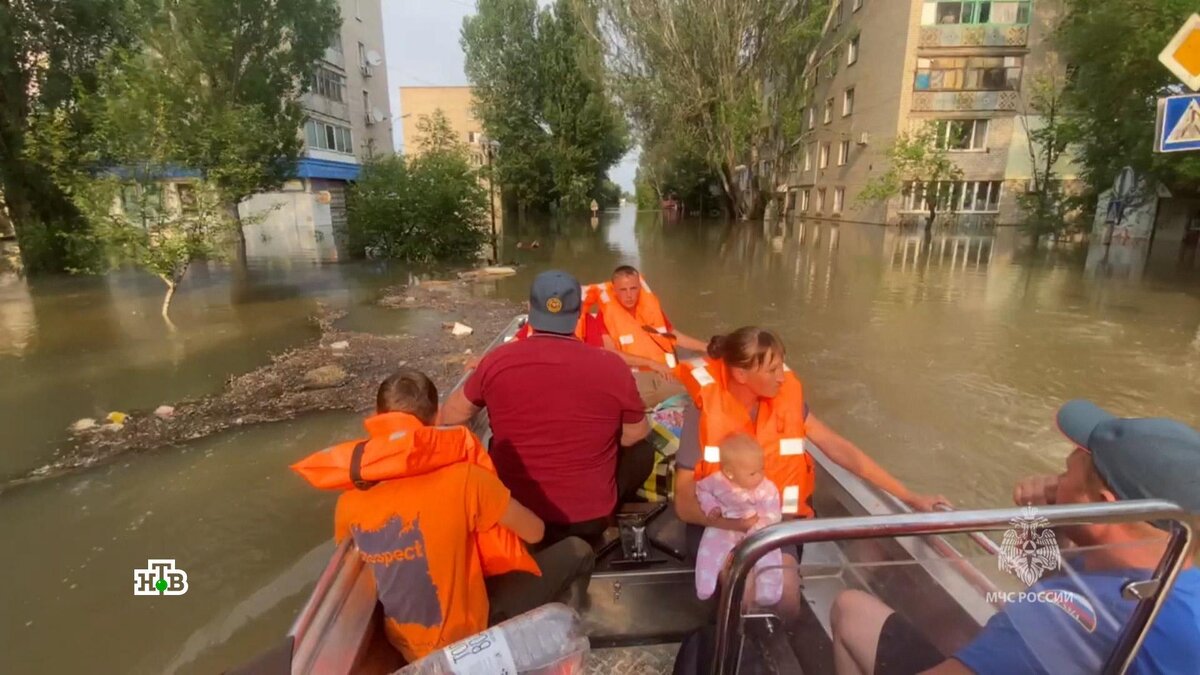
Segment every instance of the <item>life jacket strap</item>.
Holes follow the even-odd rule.
[[[358,490],[367,490],[377,484],[377,482],[364,480],[361,473],[362,465],[362,459],[367,441],[360,441],[353,447],[349,469],[351,482]]]

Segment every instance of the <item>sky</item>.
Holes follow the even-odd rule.
[[[464,58],[459,39],[463,17],[474,13],[474,2],[470,0],[382,0],[387,67],[393,119],[398,121],[400,113],[399,90],[400,86],[461,86],[469,84],[463,69]],[[638,154],[635,149],[610,170],[610,178],[632,193]],[[397,149],[403,143],[401,125],[395,123],[394,134]]]

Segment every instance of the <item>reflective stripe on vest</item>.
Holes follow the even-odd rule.
[[[781,492],[784,513],[789,515],[812,516],[809,504],[814,486],[814,470],[811,457],[805,448],[804,403],[802,385],[789,370],[776,399],[761,401],[757,420],[752,421],[744,407],[727,391],[728,372],[723,363],[707,359],[687,359],[675,370],[700,410],[700,441],[702,452],[695,468],[695,479],[700,480],[718,470],[720,457],[719,444],[727,436],[737,433],[747,433],[755,437],[764,448],[764,468],[767,476]]]
[[[588,286],[589,293],[600,306],[606,328],[614,340],[619,351],[661,363],[672,369],[678,364],[673,352],[675,348],[674,339],[667,337],[666,320],[656,297],[642,278],[642,291],[636,308],[632,313],[617,302],[611,282]]]

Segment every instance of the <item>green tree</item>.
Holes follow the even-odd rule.
[[[275,189],[290,176],[303,145],[299,132],[306,119],[298,99],[308,89],[314,65],[333,41],[341,22],[336,0],[175,0],[163,4],[146,30],[141,48],[120,53],[108,73],[105,96],[126,101],[116,106],[137,107],[152,91],[174,139],[167,162],[196,170],[218,194],[229,219],[239,224],[237,235],[243,238],[238,204],[255,193]],[[109,140],[121,146],[120,138]]]
[[[1019,117],[1027,138],[1027,145],[1032,175],[1032,189],[1018,198],[1024,212],[1023,227],[1031,238],[1031,244],[1035,247],[1044,235],[1061,233],[1067,226],[1067,215],[1073,204],[1060,175],[1060,162],[1066,157],[1070,147],[1079,137],[1078,125],[1067,109],[1065,88],[1062,79],[1052,74],[1045,74],[1035,78],[1026,85],[1026,108]]]
[[[1156,98],[1179,91],[1178,80],[1156,60],[1159,53],[1182,24],[1196,9],[1196,0],[1066,0],[1066,12],[1057,32],[1056,45],[1066,62],[1073,65],[1066,98],[1079,125],[1078,156],[1083,175],[1094,194],[1108,188],[1124,166],[1130,166],[1152,186],[1158,181],[1172,187],[1200,188],[1200,156],[1196,153],[1155,154],[1154,149]]]
[[[59,181],[70,193],[73,203],[91,223],[87,237],[99,247],[118,255],[105,261],[126,260],[161,279],[166,287],[161,314],[170,324],[169,309],[176,290],[194,261],[222,257],[236,224],[223,207],[221,193],[213,182],[200,179],[170,180],[170,175],[188,172],[174,164],[182,140],[175,132],[170,89],[148,88],[116,95],[105,87],[96,95],[81,100],[94,126],[84,149],[89,164],[109,167],[91,172],[59,173]]]
[[[393,155],[369,161],[348,194],[348,225],[352,250],[368,256],[424,263],[442,260],[471,260],[477,258],[487,235],[483,226],[488,196],[471,164],[466,147],[455,136],[443,114],[436,113],[417,121],[421,134],[416,143],[423,151],[414,157]]]
[[[87,266],[95,262],[87,249],[80,246],[87,222],[55,178],[62,168],[79,162],[75,149],[87,130],[87,119],[78,113],[78,94],[93,91],[97,83],[96,69],[111,47],[131,44],[142,25],[143,10],[150,0],[9,0],[0,7],[0,137],[0,195],[17,235],[25,268],[34,274]]]
[[[464,20],[462,35],[466,71],[473,85],[476,113],[489,137],[501,144],[493,165],[498,186],[522,208],[546,209],[553,205],[566,210],[582,210],[598,196],[609,168],[618,162],[628,148],[628,133],[624,119],[605,87],[603,55],[587,31],[597,21],[594,10],[563,0],[539,11],[536,0],[478,0],[477,14]]]
[[[798,2],[791,0],[598,0],[602,13],[603,41],[617,89],[629,110],[645,144],[664,143],[666,148],[687,152],[693,149],[720,180],[729,212],[745,219],[760,214],[765,200],[762,188],[743,194],[735,187],[735,167],[747,166],[751,185],[760,186],[756,160],[758,152],[774,151],[777,164],[785,164],[791,152],[805,98],[804,56],[812,51],[820,39],[829,3],[824,1]]]
[[[895,141],[885,152],[889,165],[888,169],[870,180],[859,195],[859,200],[884,202],[896,196],[915,191],[915,203],[924,203],[928,211],[925,227],[925,238],[931,237],[933,225],[938,213],[953,207],[961,196],[959,188],[964,173],[951,158],[947,150],[939,146],[937,130],[935,124],[926,124],[913,131],[900,134]]]

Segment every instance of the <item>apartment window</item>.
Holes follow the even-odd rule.
[[[311,85],[312,91],[318,95],[335,102],[344,102],[344,92],[346,81],[344,76],[328,68],[318,67],[312,76]]]
[[[969,57],[919,58],[914,88],[919,91],[989,91],[1018,90],[1021,78],[1023,57]]]
[[[348,154],[353,154],[354,150],[350,128],[311,119],[306,124],[306,138],[310,148],[325,150]]]
[[[837,162],[839,166],[843,166],[847,164],[850,151],[850,140],[842,140],[839,145],[838,158]]]
[[[366,77],[370,77],[373,73],[373,68],[368,59],[368,51],[364,43],[358,42],[359,62],[361,73]]]
[[[358,21],[363,21],[361,8],[362,0],[354,0],[354,10],[355,16]]]
[[[863,0],[852,0],[852,12],[856,12],[862,8],[863,4]]]
[[[833,111],[835,103],[834,98],[829,98],[826,102],[824,110],[823,121],[826,124],[831,123],[833,118]]]
[[[1029,24],[1031,11],[1031,0],[968,0],[949,2],[934,0],[926,0],[923,7],[922,25],[988,24],[999,25]]]
[[[334,35],[332,43],[329,48],[331,50],[339,54],[343,54],[343,45],[341,36],[339,32]]]
[[[917,181],[905,183],[902,190],[902,211],[928,212],[928,197],[936,195],[940,210],[964,213],[998,213],[1002,190],[1002,181],[968,181],[925,183]]]
[[[830,53],[826,58],[825,65],[829,79],[833,79],[835,77],[838,70],[838,65],[839,59],[836,53]]]
[[[814,129],[816,124],[816,106],[814,105],[809,107],[808,112],[808,129]]]
[[[800,192],[800,205],[799,210],[803,212],[808,212],[810,205],[810,189],[805,189]]]
[[[858,34],[849,39],[847,46],[847,65],[854,65],[858,61],[860,38]]]
[[[826,142],[820,144],[818,163],[818,168],[823,169],[827,168],[829,163],[830,149],[830,144]]]
[[[833,213],[841,213],[844,205],[845,191],[845,187],[839,187],[834,189],[833,204]]]
[[[819,188],[817,191],[815,210],[818,213],[823,213],[825,209],[826,197],[826,188]]]
[[[839,27],[843,24],[843,6],[841,0],[835,0],[833,9],[834,17],[834,26]]]
[[[812,168],[812,164],[811,147],[806,145],[803,151],[803,171],[810,171]]]
[[[373,116],[371,100],[369,91],[363,89],[362,94],[362,100],[364,115],[364,120],[367,125],[373,125],[376,121]]]
[[[940,120],[935,122],[937,145],[940,148],[953,151],[981,151],[986,149],[989,120],[985,119],[968,119],[964,120]]]
[[[845,90],[843,96],[842,116],[845,117],[850,115],[854,112],[855,90],[853,87]]]

